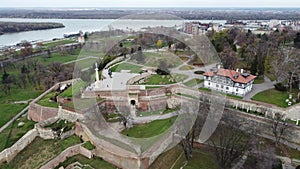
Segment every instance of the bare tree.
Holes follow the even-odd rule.
[[[275,138],[275,144],[277,147],[283,137],[286,133],[286,131],[288,127],[287,121],[286,123],[283,118],[284,118],[284,115],[279,113],[276,113],[274,117],[272,119],[272,132]]]
[[[231,168],[234,163],[241,159],[245,152],[251,149],[252,142],[254,134],[253,131],[250,130],[248,134],[247,134],[241,130],[243,129],[244,130],[246,125],[244,125],[245,121],[240,121],[233,116],[231,115],[224,115],[222,121],[225,123],[220,125],[217,133],[214,138],[213,136],[210,140],[215,151],[214,152],[216,156],[220,168],[224,169]]]

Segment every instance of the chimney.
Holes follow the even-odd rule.
[[[236,72],[239,72],[239,68],[238,69],[237,67]]]
[[[220,69],[221,67],[221,65],[217,65],[217,69]]]
[[[245,73],[244,72],[244,69],[241,69],[241,74]]]

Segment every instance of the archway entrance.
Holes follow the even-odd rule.
[[[131,100],[130,103],[133,107],[134,106],[136,105],[136,101],[135,100]]]

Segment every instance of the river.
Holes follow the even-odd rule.
[[[62,38],[64,33],[68,33],[79,32],[80,30],[84,32],[91,32],[96,31],[107,30],[109,24],[116,29],[134,30],[138,30],[142,28],[150,26],[150,27],[159,26],[169,26],[182,25],[183,20],[124,20],[102,19],[35,19],[13,18],[0,18],[0,21],[19,22],[55,22],[64,24],[66,26],[63,28],[52,29],[44,30],[32,31],[13,33],[8,34],[0,35],[0,48],[5,47],[3,46],[13,45],[22,41],[22,40],[33,41],[40,41],[51,40],[54,38]],[[220,23],[225,23],[225,21],[214,21]],[[203,20],[199,22],[211,22]]]

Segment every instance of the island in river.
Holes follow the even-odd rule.
[[[62,28],[66,27],[61,23],[47,22],[0,22],[0,35],[7,33],[13,33],[27,31],[39,30],[52,29],[58,28]]]

